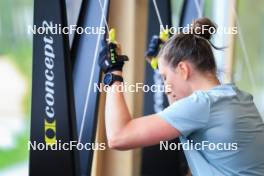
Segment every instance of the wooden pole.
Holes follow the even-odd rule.
[[[129,62],[124,65],[124,80],[129,84],[144,83],[144,71],[145,65],[144,54],[146,41],[147,27],[147,0],[114,0],[110,2],[109,26],[116,29],[116,33],[117,41],[122,45],[122,53],[126,54],[130,58]],[[140,150],[118,151],[108,149],[105,151],[96,151],[94,157],[92,173],[93,176],[135,176],[140,175],[140,165],[141,155]],[[138,117],[142,115],[143,109],[143,92],[133,93],[125,92],[125,98],[130,112],[133,117]],[[105,95],[101,94],[100,98],[99,117],[96,140],[102,142],[106,142],[104,120],[104,109]]]

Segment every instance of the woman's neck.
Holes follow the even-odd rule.
[[[207,90],[211,89],[216,86],[220,85],[220,82],[216,76],[217,75],[211,74],[207,74],[202,76],[197,76],[197,78],[196,79],[192,81],[191,89],[194,91],[199,90]]]

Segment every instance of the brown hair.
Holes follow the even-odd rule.
[[[216,73],[216,65],[214,56],[212,51],[212,47],[216,49],[223,49],[217,47],[213,45],[210,41],[212,34],[216,32],[217,27],[210,19],[206,18],[201,18],[194,21],[190,27],[188,32],[182,32],[171,37],[163,46],[159,53],[159,57],[162,57],[168,64],[174,68],[177,66],[180,61],[189,60],[200,72],[206,72],[210,71],[211,72]]]

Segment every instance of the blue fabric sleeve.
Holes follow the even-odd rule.
[[[209,98],[206,93],[200,91],[196,91],[198,92],[195,92],[191,95],[185,98],[178,100],[162,111],[158,113],[159,116],[181,132],[182,135],[186,137],[192,133],[193,132],[202,128],[206,127],[209,120],[210,108],[210,103]]]

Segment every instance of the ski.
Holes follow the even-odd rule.
[[[95,32],[94,34],[85,33],[79,34],[75,34],[72,49],[72,59],[74,62],[73,70],[74,90],[75,100],[76,116],[78,135],[78,141],[83,144],[87,144],[91,146],[95,141],[96,126],[97,122],[98,100],[99,93],[98,89],[93,88],[95,85],[99,85],[100,79],[100,69],[98,65],[98,55],[101,49],[101,40],[105,39],[105,35],[106,31],[104,18],[108,13],[108,8],[109,0],[83,0],[79,17],[77,25],[79,27],[85,28],[89,27],[89,29],[93,28]],[[84,149],[80,151],[80,168],[82,176],[88,176],[91,174],[91,170],[93,154],[93,150]],[[102,5],[102,9],[100,6],[100,1]]]
[[[178,176],[186,175],[187,169],[182,151],[166,151],[166,153],[162,152],[159,145],[148,147],[143,148],[142,153],[141,175],[180,175]],[[144,94],[144,115],[147,115],[160,112],[161,111],[168,106],[168,102],[166,96],[163,92],[153,92],[149,91]],[[148,14],[148,29],[147,42],[149,42],[152,36],[160,34],[160,26],[158,16],[154,14],[156,14],[154,5],[152,0],[148,2],[149,9]],[[171,2],[167,1],[157,0],[157,8],[159,8],[160,16],[164,26],[162,27],[166,28],[166,24],[169,28],[172,26],[171,17],[172,19],[171,8]],[[145,85],[156,85],[163,86],[163,80],[158,71],[159,70],[153,70],[149,64],[146,64],[145,73]],[[180,140],[176,139],[170,142],[176,143]],[[160,171],[164,171],[161,174]]]
[[[36,32],[33,36],[33,62],[32,97],[31,127],[29,144],[30,150],[30,154],[29,175],[35,176],[36,175],[42,176],[46,175],[57,176],[59,175],[70,176],[78,175],[78,157],[75,150],[65,150],[61,148],[63,144],[76,140],[75,117],[73,95],[72,77],[70,61],[68,36],[60,32],[59,29],[67,26],[65,0],[34,0],[34,25]]]

